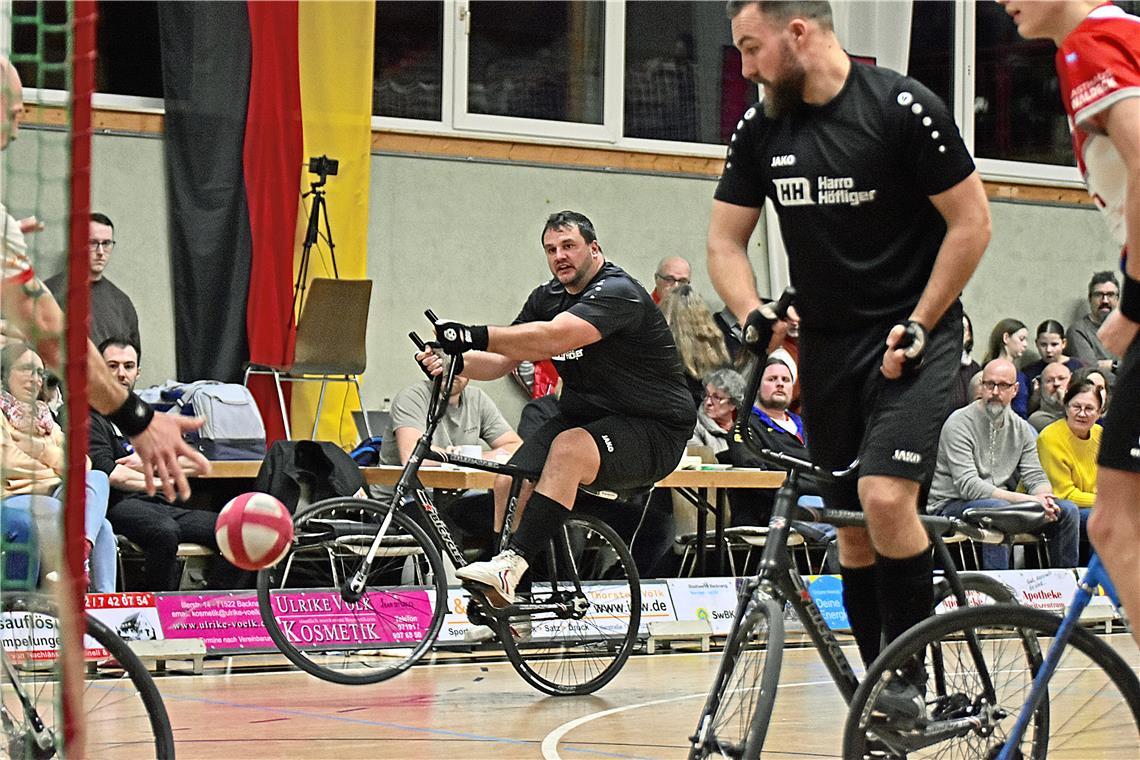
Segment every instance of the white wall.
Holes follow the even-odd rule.
[[[655,264],[664,255],[681,255],[692,261],[695,286],[714,308],[719,305],[704,268],[704,241],[715,180],[391,155],[373,156],[368,275],[375,281],[369,332],[369,365],[364,388],[366,404],[373,409],[418,376],[407,331],[428,332],[423,309],[470,322],[510,323],[530,290],[549,276],[538,240],[547,214],[567,208],[585,212],[595,223],[606,255],[651,288]],[[1117,254],[1095,209],[994,202],[994,241],[963,298],[977,330],[975,355],[980,361],[989,330],[998,319],[1014,315],[1031,327],[1051,316],[1068,325],[1083,307],[1085,287],[1092,270],[1114,268]],[[160,382],[174,374],[172,286],[167,251],[166,208],[161,140],[147,137],[100,135],[94,139],[93,206],[115,219],[117,244],[107,275],[131,296],[139,313],[144,347],[144,383]],[[61,268],[65,174],[62,133],[25,130],[16,146],[5,153],[9,204],[17,217],[38,211],[50,224],[35,250],[37,270],[50,275]],[[503,379],[484,387],[514,421],[525,398],[512,383]],[[750,247],[762,290],[768,277],[762,234]],[[48,180],[35,182],[37,170]]]

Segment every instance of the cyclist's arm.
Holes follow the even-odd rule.
[[[988,203],[982,181],[975,171],[950,189],[929,198],[946,222],[947,230],[936,258],[929,280],[910,318],[920,323],[928,329],[932,329],[952,303],[957,299],[976,268],[990,240],[991,224]]]
[[[707,240],[707,264],[709,275],[718,294],[742,325],[752,311],[760,306],[753,269],[747,254],[747,245],[759,219],[761,209],[742,206],[714,200],[712,207]]]
[[[549,321],[529,322],[505,327],[489,326],[489,350],[517,363],[524,360],[536,361],[550,358],[600,341],[603,335],[593,324],[569,312],[562,312]]]
[[[1130,97],[1115,103],[1104,118],[1109,137],[1121,156],[1126,166],[1127,180],[1124,205],[1124,216],[1126,245],[1129,252],[1125,265],[1125,275],[1132,280],[1140,280],[1140,175],[1140,98]],[[1107,350],[1121,357],[1125,354],[1140,330],[1140,323],[1127,318],[1118,307],[1110,313],[1098,331],[1098,337]],[[1135,313],[1138,304],[1132,303],[1129,310]],[[1132,295],[1125,295],[1123,301],[1128,301]]]

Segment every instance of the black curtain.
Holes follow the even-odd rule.
[[[180,382],[204,379],[239,382],[247,356],[246,308],[251,266],[251,239],[242,160],[251,64],[250,27],[245,2],[180,2],[158,4],[165,106],[165,158],[175,322],[177,375]]]

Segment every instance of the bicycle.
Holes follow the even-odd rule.
[[[47,758],[65,755],[62,732],[55,724],[60,693],[58,619],[57,608],[51,598],[35,593],[5,593],[0,601],[0,616],[4,624],[4,634],[0,639],[2,678],[0,682],[0,754],[13,758]],[[88,613],[86,617],[86,634],[117,663],[117,672],[108,676],[109,670],[85,680],[82,704],[87,725],[86,746],[88,756],[102,758],[152,758],[171,760],[176,756],[170,723],[161,695],[146,667],[119,635]]]
[[[260,571],[257,584],[260,613],[270,637],[285,656],[302,670],[331,682],[358,685],[383,681],[408,669],[426,654],[436,639],[449,605],[443,554],[458,568],[468,562],[416,475],[427,459],[483,470],[512,478],[504,527],[498,547],[506,548],[524,479],[537,480],[538,474],[504,464],[431,450],[431,439],[446,409],[457,367],[453,360],[445,373],[433,378],[427,424],[394,489],[391,505],[369,499],[337,498],[312,504],[295,515],[295,537],[288,554],[275,567]],[[586,694],[601,688],[618,674],[636,643],[641,611],[640,581],[630,552],[613,528],[594,515],[574,509],[544,553],[534,558],[514,604],[495,609],[476,587],[468,588],[467,616],[473,624],[490,626],[504,647],[508,660],[525,681],[552,696]],[[607,498],[634,500],[636,493],[595,492]],[[409,335],[421,351],[427,347],[413,332]]]
[[[859,686],[859,680],[808,591],[786,546],[793,518],[845,527],[866,525],[861,512],[826,509],[807,509],[796,505],[807,481],[842,483],[857,477],[858,461],[843,471],[830,472],[796,457],[758,447],[752,439],[748,412],[738,415],[737,432],[740,441],[768,463],[787,472],[786,479],[776,494],[758,572],[742,584],[733,622],[721,658],[719,668],[691,739],[689,758],[723,757],[738,758],[759,758],[775,701],[784,644],[784,605],[791,605],[845,700],[850,703]],[[959,607],[988,600],[1013,602],[1013,595],[1005,585],[981,573],[958,573],[941,536],[960,533],[979,541],[984,535],[977,526],[955,518],[921,515],[920,519],[931,537],[936,558],[945,571],[936,581],[935,598],[936,606],[952,597]],[[754,362],[744,399],[756,398],[762,376],[764,362]],[[776,308],[781,315],[791,301],[787,291]],[[1033,649],[1027,646],[1026,657],[1034,657]]]
[[[935,757],[952,751],[955,756],[1010,760],[1026,758],[1140,757],[1140,684],[1132,667],[1101,639],[1078,625],[1081,614],[1100,585],[1119,609],[1119,601],[1098,558],[1094,555],[1064,617],[1015,605],[957,610],[919,624],[891,644],[870,668],[851,702],[844,732],[844,758],[864,758],[874,747],[877,757]],[[911,723],[891,722],[872,709],[880,689],[899,667],[917,656],[940,663],[940,683],[928,684],[927,717]],[[1005,649],[1023,646],[1026,641],[1046,650],[1045,660],[1033,659],[1023,670]],[[1061,674],[1064,682],[1052,681]]]

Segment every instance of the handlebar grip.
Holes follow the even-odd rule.
[[[423,312],[427,318],[433,325],[440,321],[432,309],[428,309]]]
[[[420,338],[416,332],[413,331],[408,334],[409,337],[420,351],[422,352],[427,350],[427,346],[425,342]]]
[[[796,292],[794,287],[788,286],[783,292],[773,308],[778,319],[785,319],[789,308],[795,298]]]

